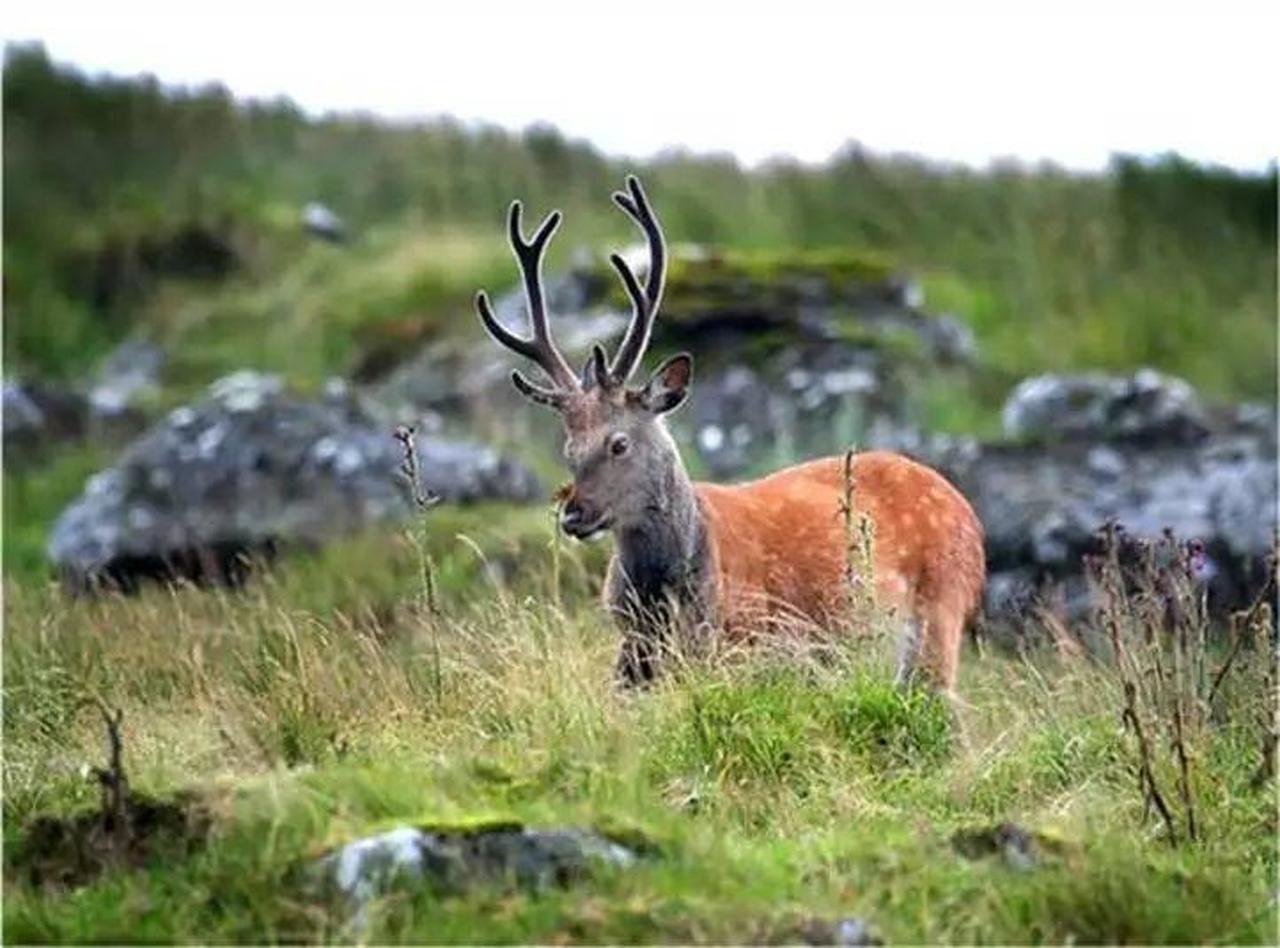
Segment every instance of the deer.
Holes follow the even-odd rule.
[[[597,342],[580,372],[573,369],[552,340],[542,283],[542,259],[563,215],[553,210],[526,240],[520,200],[508,209],[508,238],[522,277],[531,336],[519,336],[498,321],[483,289],[474,298],[483,329],[498,343],[537,366],[546,378],[536,381],[513,369],[511,382],[526,399],[559,412],[565,434],[563,456],[573,478],[560,501],[559,528],[568,536],[583,541],[612,533],[615,543],[603,586],[604,605],[621,628],[622,642],[614,670],[622,685],[646,685],[660,674],[664,655],[680,642],[699,650],[717,642],[749,643],[775,629],[837,629],[849,610],[847,506],[850,500],[873,537],[867,581],[878,607],[901,619],[895,677],[904,687],[920,680],[952,698],[964,629],[977,610],[985,580],[983,528],[968,501],[937,471],[898,453],[868,451],[801,462],[754,481],[730,485],[692,481],[665,420],[688,399],[693,375],[693,356],[682,352],[663,360],[641,386],[631,382],[646,352],[663,295],[667,260],[664,234],[639,180],[632,174],[612,199],[644,233],[649,260],[643,285],[621,254],[609,256],[632,306],[630,320],[612,359]]]

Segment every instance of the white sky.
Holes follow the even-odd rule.
[[[1148,153],[1175,150],[1196,159],[1245,168],[1262,168],[1277,155],[1279,4],[1091,2],[1030,3],[822,3],[794,0],[751,13],[747,4],[659,0],[497,3],[472,0],[403,4],[370,0],[332,5],[221,0],[210,4],[10,1],[0,26],[5,39],[42,39],[53,59],[116,74],[153,73],[169,84],[219,80],[239,96],[287,95],[309,111],[361,109],[394,118],[447,114],[519,128],[541,119],[614,154],[644,157],[668,146],[733,153],[749,164],[779,153],[819,162],[850,139],[880,152],[903,151],[982,166],[994,158],[1049,159],[1077,169],[1100,168],[1114,151]],[[201,8],[196,14],[176,14],[177,6]]]

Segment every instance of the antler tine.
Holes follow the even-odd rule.
[[[576,376],[554,344],[550,333],[541,279],[541,264],[545,247],[561,221],[560,211],[553,211],[547,216],[529,241],[523,238],[521,224],[522,204],[516,200],[511,206],[508,219],[509,242],[521,270],[533,337],[529,339],[521,338],[505,328],[495,317],[486,294],[482,290],[476,296],[476,308],[484,327],[499,343],[540,366],[560,389],[575,390],[580,387]],[[526,394],[550,397],[553,392],[535,385],[522,377],[516,383]]]
[[[659,307],[664,287],[665,273],[665,243],[661,228],[650,206],[638,179],[633,175],[627,175],[626,184],[629,193],[615,192],[612,199],[645,231],[650,257],[650,262],[643,293],[641,293],[634,275],[624,261],[615,255],[610,259],[622,278],[633,303],[633,316],[610,369],[610,374],[618,384],[625,383],[633,373],[648,346],[653,322]]]

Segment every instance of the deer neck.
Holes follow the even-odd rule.
[[[708,571],[709,551],[706,522],[694,487],[673,444],[669,454],[654,472],[651,488],[641,511],[637,516],[615,528],[618,562],[630,590],[644,604],[671,597],[686,601],[697,594]]]

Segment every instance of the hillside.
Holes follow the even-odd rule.
[[[1269,399],[1275,388],[1276,172],[1258,176],[1196,166],[1171,155],[1153,162],[1121,157],[1100,177],[1009,165],[982,173],[850,148],[823,167],[778,163],[749,171],[724,158],[672,154],[648,163],[622,162],[546,127],[515,134],[440,120],[417,126],[383,125],[367,117],[306,118],[287,102],[239,104],[218,88],[174,92],[145,80],[93,81],[51,62],[41,48],[9,48],[5,68],[5,360],[11,371],[74,376],[134,329],[172,335],[179,351],[212,345],[243,365],[290,358],[255,337],[263,317],[279,314],[268,295],[284,284],[304,291],[288,308],[292,326],[324,327],[328,352],[301,354],[291,373],[309,381],[359,365],[369,335],[398,331],[407,320],[448,329],[467,318],[465,302],[476,285],[509,282],[501,228],[503,209],[514,195],[536,210],[562,206],[570,224],[551,260],[563,262],[575,246],[630,239],[606,201],[624,169],[639,171],[662,200],[664,223],[674,240],[756,249],[852,247],[875,250],[920,277],[932,307],[957,312],[972,325],[987,361],[1010,378],[1043,370],[1150,366],[1183,376],[1212,397]],[[297,239],[297,215],[309,200],[332,206],[360,238],[352,254],[325,254]],[[207,305],[208,281],[220,279],[215,326],[189,340],[182,335],[189,308]]]
[[[1102,175],[1009,165],[978,171],[850,147],[822,166],[777,162],[749,170],[724,157],[677,153],[631,163],[542,126],[517,133],[441,120],[399,125],[357,116],[308,117],[287,101],[240,103],[222,90],[86,77],[35,47],[9,47],[4,64],[4,941],[18,943],[1272,943],[1277,926],[1276,703],[1274,508],[1277,176],[1118,155]],[[499,313],[524,318],[503,222],[511,198],[525,199],[527,224],[554,205],[567,213],[546,269],[557,332],[573,358],[618,334],[622,297],[604,255],[637,239],[608,199],[628,171],[640,172],[673,244],[668,290],[650,361],[683,347],[697,354],[697,391],[671,424],[692,473],[730,480],[858,442],[872,430],[933,457],[985,517],[990,605],[964,645],[956,702],[893,683],[898,622],[867,605],[826,644],[779,637],[683,663],[647,691],[623,691],[612,678],[619,633],[599,603],[609,544],[572,544],[558,528],[553,486],[566,477],[555,417],[515,398],[507,360],[480,332],[471,297],[485,286]],[[401,473],[416,449],[398,426],[413,423],[445,473],[465,482],[440,505],[416,507]],[[343,220],[344,239],[318,239],[302,221],[314,201]],[[1129,541],[1109,522],[1118,507],[1139,526]],[[1112,372],[1036,381],[1037,372]],[[1009,595],[1047,579],[1042,598]]]

